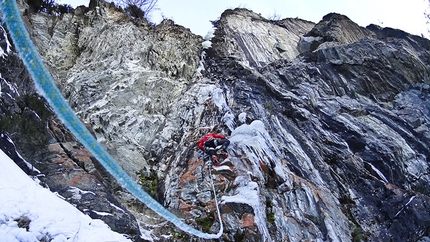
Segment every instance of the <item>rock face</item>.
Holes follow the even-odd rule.
[[[351,44],[363,38],[368,37],[373,37],[375,33],[359,26],[355,23],[351,21],[348,17],[338,14],[332,13],[323,17],[322,21],[313,27],[311,31],[302,36],[301,40],[299,43],[299,48],[302,52],[313,51],[320,45],[325,46],[333,44],[333,45],[342,44]]]
[[[36,13],[25,16],[32,37],[43,58],[64,94],[82,120],[90,125],[98,139],[129,174],[143,185],[147,191],[172,211],[193,226],[207,232],[216,232],[219,226],[212,187],[213,182],[220,205],[224,227],[223,241],[430,241],[430,186],[429,149],[430,41],[398,30],[373,25],[363,28],[342,15],[333,13],[327,15],[318,23],[295,19],[271,21],[245,9],[226,10],[215,24],[216,29],[211,48],[202,50],[202,38],[167,19],[156,27],[145,20],[133,19],[110,4],[93,0],[89,8],[79,7],[74,13],[56,17]],[[35,97],[33,87],[24,85],[26,76],[12,76],[11,67],[22,68],[17,61],[11,61],[11,54],[3,61],[10,61],[2,69],[1,119],[3,132],[14,133],[10,137],[23,157],[45,175],[48,186],[54,190],[62,190],[73,204],[77,193],[83,197],[86,192],[76,193],[73,174],[61,177],[48,171],[60,163],[64,167],[83,169],[77,176],[85,178],[80,191],[90,191],[102,199],[118,201],[132,213],[122,212],[110,226],[120,231],[126,227],[137,228],[133,215],[139,224],[142,237],[154,241],[191,240],[188,236],[170,227],[116,185],[97,163],[46,109],[43,99]],[[221,167],[211,169],[206,158],[197,148],[196,141],[208,131],[222,132],[230,137],[229,157]],[[34,120],[35,125],[49,128],[44,137],[12,125],[10,113],[19,114],[19,120]],[[93,207],[83,211],[115,210],[106,207],[102,201],[91,200]],[[29,151],[31,137],[37,137],[41,152],[35,154]],[[88,188],[95,180],[101,181],[103,188]],[[15,101],[18,94],[28,94],[23,101]],[[51,166],[38,161],[50,157]],[[196,74],[199,64],[204,64],[204,70]],[[139,241],[135,229],[129,234]]]
[[[64,199],[74,205],[84,213],[95,219],[101,219],[115,231],[126,234],[135,241],[142,241],[141,234],[136,218],[112,195],[112,191],[119,188],[114,179],[101,167],[93,156],[72,135],[54,115],[43,98],[36,95],[34,86],[22,62],[10,46],[9,50],[4,52],[4,56],[0,59],[0,88],[0,147],[23,171],[39,180],[44,186],[57,193]],[[4,29],[0,27],[0,35],[5,34]],[[0,40],[6,42],[6,38]]]
[[[221,19],[213,25],[217,28],[217,33],[213,39],[213,49],[219,57],[228,58],[235,57],[237,61],[247,66],[254,67],[262,67],[276,60],[282,59],[292,61],[299,53],[297,46],[300,37],[309,32],[315,24],[311,22],[298,19],[286,19],[278,21],[270,21],[257,14],[245,9],[236,9],[234,10],[227,10],[222,14]]]

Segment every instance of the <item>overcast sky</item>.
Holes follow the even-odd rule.
[[[212,26],[210,21],[218,18],[224,10],[228,8],[244,7],[261,14],[265,17],[273,16],[275,14],[282,18],[293,17],[297,17],[317,23],[321,20],[323,16],[331,12],[335,12],[348,16],[351,20],[364,27],[372,23],[385,27],[399,28],[413,34],[419,35],[423,34],[429,39],[428,27],[424,15],[425,11],[430,12],[429,7],[429,0],[323,0],[244,0],[158,0],[158,6],[159,10],[154,11],[151,18],[152,22],[159,23],[164,18],[172,19],[178,24],[191,29],[193,33],[205,36],[208,31]],[[89,0],[59,0],[58,3],[68,3],[75,7],[79,5],[84,5],[88,6]]]

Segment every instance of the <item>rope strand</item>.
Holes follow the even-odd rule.
[[[216,189],[215,189],[213,180],[212,173],[211,174],[212,167],[209,167],[210,178],[213,191],[214,195],[214,198],[216,207],[218,218],[221,228],[222,231],[223,225],[221,218],[221,214],[219,209],[219,205],[218,205]]]
[[[51,76],[45,67],[33,44],[23,23],[15,0],[0,0],[0,8],[3,13],[4,20],[6,23],[14,44],[35,83],[37,89],[46,99],[56,114],[81,143],[92,153],[103,166],[120,184],[149,208],[185,232],[204,239],[215,239],[220,237],[223,232],[223,225],[220,219],[220,231],[216,234],[210,234],[197,230],[185,223],[179,218],[170,212],[145,192],[118,164],[96,140],[78,118],[64,98],[54,82]]]

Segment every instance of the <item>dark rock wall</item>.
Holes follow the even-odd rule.
[[[208,72],[212,79],[217,79],[226,92],[241,94],[245,89],[247,94],[231,96],[229,102],[236,104],[231,108],[238,111],[248,109],[251,117],[263,120],[286,160],[286,166],[296,176],[312,184],[316,190],[325,191],[325,197],[333,199],[345,217],[337,217],[348,221],[348,231],[340,232],[333,236],[323,219],[328,208],[320,207],[310,223],[317,226],[321,234],[314,234],[315,238],[320,236],[324,239],[383,241],[416,241],[428,236],[429,218],[425,208],[429,205],[429,126],[428,122],[429,56],[428,40],[396,30],[379,29],[371,26],[366,29],[357,26],[344,16],[330,13],[307,34],[322,41],[314,48],[302,53],[292,62],[284,60],[275,61],[261,68],[242,68],[236,59],[225,60],[217,55],[217,43],[213,45],[215,49],[207,60]],[[282,200],[289,197],[299,197],[302,187],[294,180],[294,185],[286,190],[268,191],[265,196],[285,208],[284,215],[296,205],[305,201],[288,201]],[[282,240],[289,238],[304,239],[312,236],[303,234],[297,237],[288,232],[288,236],[275,238]],[[310,230],[307,220],[290,214],[303,226]],[[278,176],[275,187],[285,186],[292,181],[283,181]],[[258,103],[264,106],[262,111],[251,104]],[[302,212],[307,213],[310,205],[305,203]],[[280,193],[285,195],[281,200],[275,197]],[[291,145],[296,141],[300,151]],[[341,212],[331,208],[329,212]],[[349,238],[341,236],[346,232]],[[288,225],[287,230],[295,227]]]
[[[318,24],[298,19],[271,21],[245,9],[226,10],[214,24],[217,28],[211,49],[206,50],[203,75],[194,75],[199,63],[203,39],[168,20],[155,27],[145,21],[132,20],[112,5],[99,3],[99,7],[91,10],[81,7],[72,14],[57,18],[40,15],[28,16],[28,27],[41,54],[63,92],[82,119],[92,126],[95,135],[108,149],[130,175],[143,184],[147,190],[168,208],[192,225],[208,232],[216,232],[219,225],[215,213],[215,206],[210,184],[212,177],[218,194],[225,232],[222,238],[226,241],[296,241],[313,240],[338,241],[429,241],[430,213],[430,190],[429,145],[430,41],[398,30],[376,26],[360,27],[343,15],[333,13],[326,15]],[[98,217],[96,210],[115,214],[115,220],[105,220],[114,230],[129,234],[138,240],[138,223],[155,240],[191,240],[187,236],[164,224],[156,216],[118,187],[93,158],[55,118],[41,98],[37,96],[25,71],[16,55],[12,52],[2,60],[1,133],[13,140],[19,153],[45,176],[41,179],[51,190],[56,191],[91,216]],[[210,130],[228,134],[232,140],[226,169],[213,170],[210,177],[206,157],[196,149],[196,140]],[[248,139],[238,140],[246,129],[256,131]],[[109,203],[125,207],[133,213],[116,211]],[[250,191],[253,199],[243,200],[233,199],[247,195]]]

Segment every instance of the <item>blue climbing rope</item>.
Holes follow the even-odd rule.
[[[204,239],[215,239],[220,237],[223,232],[223,226],[220,214],[217,207],[220,229],[217,234],[210,234],[197,230],[185,223],[179,218],[170,212],[145,192],[117,163],[98,142],[91,134],[75,114],[63,97],[43,63],[35,48],[23,23],[16,4],[16,0],[0,0],[0,8],[3,13],[3,17],[12,38],[14,44],[35,83],[37,89],[46,99],[56,114],[81,143],[94,155],[103,166],[120,184],[149,208],[185,232]]]

